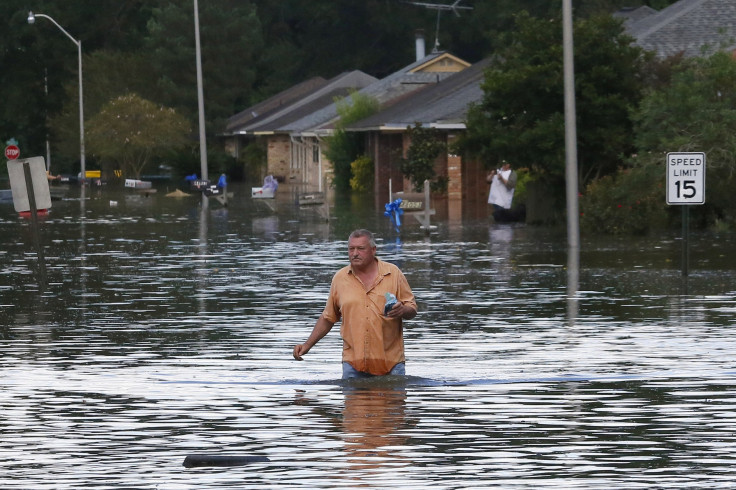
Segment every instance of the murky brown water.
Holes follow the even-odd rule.
[[[112,189],[88,190],[85,198],[56,202],[41,228],[48,283],[40,294],[38,266],[27,222],[17,218],[10,204],[0,206],[0,487],[9,489],[80,488],[399,488],[728,488],[736,477],[736,368],[735,364],[736,260],[732,251],[733,235],[692,234],[689,279],[681,279],[679,233],[639,239],[583,238],[578,278],[568,272],[564,230],[490,224],[486,221],[440,222],[429,238],[407,219],[399,241],[382,214],[349,202],[333,206],[329,223],[312,210],[299,211],[285,185],[275,203],[251,201],[240,188],[226,209],[214,202],[203,212],[198,198],[142,197]],[[373,228],[382,239],[378,253],[403,268],[418,298],[421,314],[407,325],[407,377],[345,385],[340,382],[340,335],[332,331],[301,364],[291,359],[291,347],[306,338],[325,301],[332,273],[345,263],[347,234],[355,227]],[[268,461],[235,467],[183,468],[184,456],[192,454],[266,456]]]

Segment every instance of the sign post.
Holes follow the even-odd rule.
[[[47,209],[51,207],[51,202],[47,176],[43,156],[17,160],[9,160],[7,164],[15,210],[20,213],[30,212],[32,234],[39,262],[40,276],[40,290],[44,292],[46,284],[46,273],[44,253],[40,243],[37,216],[37,209]]]
[[[705,181],[706,159],[705,152],[669,152],[667,156],[667,173],[666,177],[667,183],[667,205],[683,205],[682,212],[682,232],[683,236],[682,259],[682,276],[688,276],[689,246],[688,240],[689,230],[689,205],[700,205],[705,203]]]

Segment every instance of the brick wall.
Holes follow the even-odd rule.
[[[291,145],[290,138],[286,135],[270,135],[267,140],[267,163],[268,173],[282,180],[288,179],[290,175],[291,149]]]

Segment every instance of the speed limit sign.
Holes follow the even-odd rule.
[[[679,153],[669,152],[667,156],[667,204],[674,205],[705,204],[705,178],[706,158],[704,152],[693,152]]]

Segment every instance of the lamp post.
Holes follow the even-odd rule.
[[[194,8],[195,40],[196,72],[198,96],[198,118],[199,126],[200,158],[202,179],[207,181],[208,177],[207,152],[205,128],[204,100],[203,93],[202,70],[199,21],[198,1],[194,0],[193,4]]]
[[[35,14],[30,10],[27,20],[29,24],[34,24],[36,18],[40,17],[48,19],[66,35],[78,48],[78,63],[79,107],[80,144],[80,155],[81,177],[83,183],[86,177],[85,160],[84,129],[83,94],[82,63],[82,55],[81,40],[76,40],[62,27],[52,18],[44,14]]]

